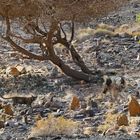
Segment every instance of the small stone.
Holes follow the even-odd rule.
[[[33,72],[34,71],[32,66],[27,66],[25,67],[26,71],[27,72]]]
[[[130,116],[140,116],[140,106],[137,100],[136,100],[132,95],[128,105],[128,109],[130,114]]]
[[[5,137],[7,138],[4,140],[11,140],[12,138],[13,137],[9,135]]]
[[[55,112],[54,112],[51,114],[55,117],[63,116],[61,115],[64,114],[64,112],[62,111],[57,112],[59,111]]]
[[[33,109],[32,108],[28,108],[30,109],[26,112],[26,115],[31,115],[33,113]],[[35,111],[36,111],[36,110],[35,109]]]
[[[22,123],[24,123],[28,124],[28,117],[26,116],[22,116]]]
[[[70,108],[71,110],[75,110],[79,108],[80,106],[80,102],[77,96],[73,96],[72,100],[70,104]]]
[[[82,120],[85,122],[91,122],[92,121],[92,117],[87,117]]]
[[[12,109],[12,107],[9,103],[9,105],[6,105],[2,108],[4,108],[5,114],[7,114],[13,116],[14,113]]]
[[[52,77],[54,77],[58,76],[58,72],[59,74],[58,69],[57,67],[54,67],[51,71],[49,75]]]
[[[85,109],[87,106],[86,102],[85,101],[81,101],[80,106],[81,109]]]
[[[6,73],[7,75],[18,76],[20,75],[20,73],[16,67],[9,67],[6,69]]]
[[[37,140],[39,138],[34,137],[30,137],[30,135],[27,140]]]
[[[98,108],[98,106],[97,102],[96,102],[91,99],[89,99],[87,103],[87,106],[91,106],[93,108]]]
[[[17,68],[17,70],[21,73],[19,74],[23,74],[27,72],[26,71],[25,67],[24,67],[20,65],[19,65],[15,67]]]
[[[127,133],[127,130],[126,126],[123,125],[119,127],[118,131],[125,133]]]
[[[3,109],[3,105],[4,104],[0,103],[0,109]]]
[[[93,117],[95,114],[92,107],[88,106],[85,111],[86,116],[89,117]]]
[[[74,117],[74,119],[81,119],[85,118],[85,115],[83,114],[76,114]]]
[[[83,134],[90,136],[94,134],[95,132],[95,128],[93,127],[86,127],[85,129],[84,127]]]
[[[22,132],[26,131],[27,129],[27,125],[20,125],[18,128],[19,131]]]
[[[4,128],[4,121],[0,121],[0,129],[3,128]]]
[[[17,123],[13,120],[9,120],[5,122],[5,126],[13,127],[17,126]]]
[[[117,124],[120,126],[125,125],[123,126],[128,126],[128,119],[126,115],[124,114],[120,114],[122,115],[118,116],[117,120]]]
[[[140,131],[140,127],[136,127],[131,130],[134,132],[139,132]]]

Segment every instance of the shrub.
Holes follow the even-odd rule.
[[[31,136],[58,136],[56,135],[72,136],[74,134],[76,134],[79,130],[79,123],[78,123],[74,121],[69,119],[65,119],[64,117],[60,117],[56,118],[51,115],[49,115],[47,119],[42,119],[37,121],[35,127],[32,128],[31,132]]]

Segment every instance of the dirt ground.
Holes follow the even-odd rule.
[[[123,76],[126,81],[127,85],[123,93],[123,98],[121,98],[119,103],[114,103],[110,108],[110,96],[108,95],[102,98],[102,90],[103,86],[100,82],[94,83],[87,83],[83,81],[77,81],[66,76],[51,63],[47,61],[42,62],[31,60],[22,60],[19,55],[12,51],[7,43],[2,42],[0,46],[0,94],[3,95],[14,93],[27,95],[32,93],[38,96],[38,101],[33,102],[33,108],[25,105],[17,105],[12,107],[14,114],[11,118],[6,116],[5,127],[0,129],[0,140],[27,140],[30,134],[31,129],[35,123],[35,118],[38,114],[42,114],[42,117],[46,117],[49,112],[58,116],[63,116],[82,123],[83,124],[80,129],[83,131],[85,127],[92,127],[96,130],[91,136],[83,135],[81,132],[68,138],[64,136],[40,137],[33,138],[33,140],[40,140],[49,139],[53,140],[60,139],[69,139],[114,140],[138,140],[140,137],[140,122],[131,129],[128,127],[124,129],[114,130],[110,124],[109,129],[113,129],[107,133],[106,130],[99,130],[100,126],[104,125],[106,112],[110,113],[115,110],[117,114],[124,113],[129,116],[125,108],[127,105],[129,95],[136,95],[137,91],[140,91],[140,42],[139,44],[140,37],[126,34],[115,35],[105,34],[95,34],[93,35],[89,33],[88,35],[82,34],[80,37],[77,36],[74,44],[88,67],[92,70],[100,70],[105,72],[114,73],[116,77]],[[83,25],[77,25],[77,33],[80,28],[83,33],[82,29],[86,29],[90,27],[92,29],[96,27],[99,23],[103,23],[114,26],[118,28],[122,25],[127,24],[131,24],[136,21],[136,16],[140,11],[140,1],[136,1],[116,12],[111,14],[106,17],[97,20]],[[81,102],[87,101],[90,96],[98,106],[94,111],[94,115],[90,116],[83,116],[77,111],[72,113],[68,111],[70,101],[73,95],[77,96]],[[19,65],[25,68],[26,72],[16,78],[10,75],[7,71],[8,67],[12,67],[16,65]],[[54,97],[55,107],[50,108],[38,103],[45,98],[49,98],[53,95]],[[6,104],[12,104],[11,100],[4,99],[0,98],[0,101]],[[78,69],[67,57],[65,60],[70,65]],[[23,119],[26,115],[29,123],[25,123]],[[1,116],[4,111],[0,108]],[[34,49],[31,45],[31,50],[35,50]],[[139,95],[138,100],[140,99]]]

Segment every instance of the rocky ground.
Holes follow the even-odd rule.
[[[124,76],[126,83],[126,89],[118,93],[123,96],[117,101],[112,103],[110,95],[102,95],[103,85],[97,81],[97,83],[86,83],[83,81],[76,81],[64,75],[53,65],[49,61],[42,62],[31,60],[21,59],[19,55],[11,50],[7,43],[3,42],[1,43],[0,54],[0,95],[14,94],[27,96],[32,93],[38,97],[31,105],[24,105],[18,104],[13,106],[13,100],[0,98],[0,140],[28,140],[31,134],[39,133],[40,125],[38,129],[31,130],[37,121],[47,117],[49,113],[53,115],[50,118],[52,124],[48,125],[49,128],[44,128],[50,130],[56,128],[63,131],[61,136],[56,131],[52,131],[54,135],[51,137],[41,137],[35,136],[30,139],[36,139],[40,140],[47,139],[79,139],[112,140],[122,139],[127,140],[129,139],[136,140],[140,138],[140,117],[131,117],[128,105],[128,96],[133,95],[139,101],[140,97],[138,93],[140,89],[140,46],[138,32],[136,36],[131,30],[139,32],[140,27],[138,26],[134,29],[134,25],[125,30],[122,31],[122,25],[134,22],[136,19],[136,14],[140,12],[140,5],[138,1],[132,3],[118,12],[101,19],[97,19],[94,23],[92,23],[78,27],[77,34],[74,44],[89,68],[93,70],[95,69],[111,73],[115,73],[115,77]],[[92,28],[98,26],[96,25],[103,22],[111,26],[108,32],[102,30],[102,31],[95,32]],[[123,114],[128,118],[122,121],[127,126],[119,126],[118,118]],[[56,125],[55,121],[61,121],[65,125],[69,124],[65,131]],[[65,119],[71,119],[80,125],[76,126],[71,122],[65,122]],[[77,68],[67,57],[66,61],[73,67]],[[64,116],[63,120],[55,120],[55,118],[60,116]],[[20,73],[14,69],[18,67]],[[35,49],[31,46],[31,50]],[[73,133],[72,129],[76,129]],[[40,131],[44,133],[44,130]],[[41,126],[45,123],[44,121]]]

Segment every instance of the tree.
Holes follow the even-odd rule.
[[[74,78],[87,81],[91,81],[96,76],[94,72],[88,69],[81,57],[76,50],[72,44],[74,37],[74,30],[75,32],[74,25],[76,23],[81,23],[86,22],[97,17],[103,16],[114,10],[118,9],[123,4],[128,2],[128,0],[0,0],[0,15],[3,21],[2,31],[1,38],[9,42],[11,47],[29,59],[34,59],[42,61],[49,60],[56,65],[67,75]],[[54,45],[59,43],[64,45],[70,53],[74,63],[80,67],[81,71],[78,71],[69,67],[68,65],[64,63],[62,59],[55,53],[54,49]],[[41,51],[41,54],[36,54],[26,49],[26,45],[30,44],[34,44],[34,47],[39,47]],[[63,27],[67,25],[70,26],[71,34],[70,38],[68,40],[67,34],[67,30]]]

